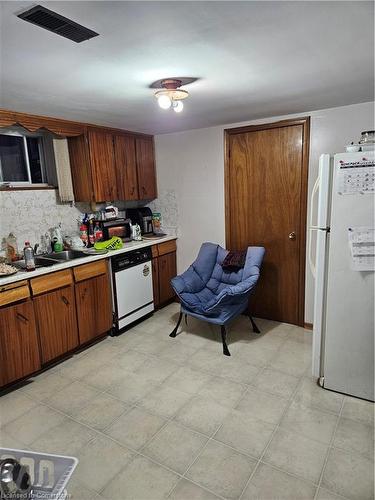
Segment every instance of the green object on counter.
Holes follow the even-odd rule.
[[[117,250],[122,248],[123,247],[123,243],[120,237],[113,237],[109,240],[104,241],[100,242],[96,242],[93,247],[98,250],[104,250],[102,249],[113,250]]]
[[[63,251],[63,244],[59,242],[55,242],[53,246],[54,253],[55,252],[59,252]]]

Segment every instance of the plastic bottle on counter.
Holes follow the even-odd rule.
[[[25,244],[24,251],[23,249],[25,264],[26,270],[29,271],[35,270],[35,265],[34,252],[31,246],[29,241],[26,241]]]
[[[82,222],[79,229],[80,233],[80,238],[86,248],[88,245],[88,238],[87,225]]]
[[[89,220],[88,232],[89,246],[93,246],[95,242],[94,229],[94,222],[93,218],[90,217]]]
[[[94,229],[94,238],[95,242],[101,241],[103,237],[103,233],[100,227],[99,222],[96,222]]]

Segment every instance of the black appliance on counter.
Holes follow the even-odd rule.
[[[117,218],[119,219],[103,221],[98,221],[98,222],[103,234],[103,240],[107,240],[115,236],[120,237],[124,241],[131,241],[131,223],[129,219],[125,219]]]
[[[136,224],[140,225],[142,235],[153,234],[152,214],[152,210],[148,207],[141,207],[139,208],[131,208],[126,210],[126,215],[128,219],[131,219],[133,225]]]

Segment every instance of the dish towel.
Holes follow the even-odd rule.
[[[225,270],[229,270],[236,271],[244,267],[246,259],[246,255],[247,251],[229,251],[222,263],[222,268]]]
[[[55,160],[56,169],[58,184],[59,195],[62,202],[74,202],[74,196],[71,172],[69,154],[68,148],[67,139],[63,138],[61,139],[53,138],[53,145]]]

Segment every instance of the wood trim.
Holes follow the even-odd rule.
[[[57,135],[66,136],[75,136],[83,134],[85,130],[85,124],[77,122],[56,118],[46,116],[23,113],[7,110],[0,109],[0,127],[5,127],[13,125],[20,125],[26,129],[33,132],[43,128],[49,130]]]
[[[158,252],[158,245],[152,245],[151,250],[152,254],[152,258],[154,258],[158,257],[159,253]]]
[[[175,240],[171,240],[160,244],[158,244],[158,255],[161,256],[169,253],[176,252],[177,248],[176,242]]]
[[[73,283],[71,269],[65,270],[47,274],[39,277],[34,278],[30,280],[30,284],[33,296],[35,296],[48,291],[53,290],[64,287],[69,285]]]
[[[75,267],[73,270],[75,282],[78,282],[95,277],[96,276],[102,275],[107,273],[107,260],[101,260],[95,262]]]
[[[298,324],[303,327],[304,323],[305,291],[305,275],[306,267],[305,263],[306,253],[306,231],[308,172],[310,141],[310,116],[288,119],[275,122],[252,125],[227,129],[224,130],[224,173],[225,215],[225,239],[227,248],[231,247],[229,227],[230,215],[229,173],[230,153],[230,135],[239,134],[249,132],[298,125],[302,125],[303,129],[301,189],[301,202],[300,206],[301,220],[299,231],[300,240],[299,279]]]
[[[29,288],[26,283],[26,285],[21,286],[4,291],[0,293],[0,306],[2,306],[16,302],[26,299],[30,296],[30,292]]]
[[[306,323],[305,321],[304,326],[304,328],[309,330],[313,330],[313,324],[311,323]]]
[[[299,324],[304,327],[305,291],[306,257],[306,241],[307,219],[307,207],[308,185],[308,170],[309,162],[310,140],[310,117],[305,117],[302,122],[303,128],[302,162],[301,190],[300,211],[301,215],[299,232],[300,238],[300,251],[299,274],[299,312],[298,310]]]
[[[310,116],[302,117],[293,119],[289,119],[283,120],[276,122],[265,123],[227,129],[224,130],[225,134],[229,135],[240,134],[248,132],[264,130],[283,127],[287,127],[295,125],[301,125],[305,126],[306,122],[310,122]]]
[[[41,115],[36,115],[4,109],[0,109],[0,127],[6,127],[14,125],[20,125],[30,131],[35,132],[35,131],[43,128],[49,130],[55,134],[67,137],[72,137],[81,135],[86,133],[88,128],[96,129],[100,129],[112,134],[124,134],[131,135],[135,137],[153,137],[152,135],[131,131],[98,125],[79,122]]]

